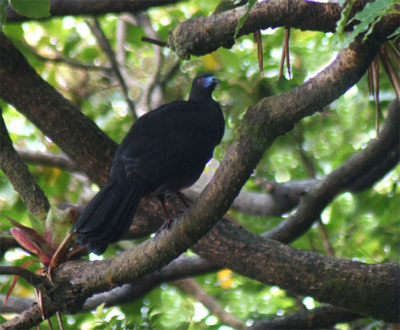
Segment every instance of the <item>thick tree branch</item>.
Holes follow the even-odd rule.
[[[52,87],[42,79],[28,63],[21,53],[16,49],[5,35],[1,32],[0,39],[0,97],[12,105],[23,114],[47,136],[63,150],[89,177],[93,181],[101,185],[107,181],[111,160],[118,145],[101,131],[90,119],[83,115],[79,109],[61,95]],[[71,148],[72,144],[80,147]]]
[[[226,259],[235,260],[230,268],[237,272],[258,280],[264,284],[277,285],[295,294],[312,296],[318,300],[330,303],[363,315],[394,322],[400,317],[398,309],[400,286],[398,280],[400,269],[398,265],[390,264],[373,265],[328,257],[290,247],[252,234],[225,221],[220,221],[208,238],[209,241],[217,240],[207,247],[219,264],[227,263]],[[114,285],[119,285],[136,279],[153,267],[145,263],[144,259],[165,259],[170,252],[166,250],[165,241],[171,242],[171,235],[177,234],[182,237],[179,226],[176,222],[171,231],[143,244],[136,249],[122,253],[115,257],[98,262],[81,261],[63,264],[61,268],[55,270],[54,278],[56,284],[49,293],[45,308],[47,315],[51,315],[57,310],[76,312],[80,310],[86,297],[98,292],[108,290]],[[218,242],[223,236],[226,244],[232,248],[228,252]],[[36,314],[35,306],[30,311],[34,318]],[[148,250],[156,246],[158,254]],[[5,330],[12,323],[6,323]],[[25,322],[20,327],[27,327]]]
[[[400,303],[400,284],[398,280],[400,273],[399,265],[387,263],[383,264],[367,264],[320,255],[316,253],[295,249],[272,240],[254,235],[225,220],[221,220],[208,235],[192,248],[199,255],[210,260],[217,264],[228,268],[240,274],[254,279],[269,285],[276,285],[292,294],[312,297],[318,301],[328,303],[361,315],[393,322],[397,322],[400,316],[398,307]]]
[[[22,297],[10,296],[6,305],[4,305],[5,299],[6,299],[6,295],[0,294],[0,313],[21,313],[30,308],[34,301],[33,299]]]
[[[340,18],[341,13],[339,4],[335,3],[321,3],[309,1],[295,0],[270,0],[256,3],[253,7],[238,34],[238,37],[252,33],[266,28],[289,27],[305,30],[327,32],[334,32],[336,28],[336,23]],[[235,32],[239,18],[245,13],[247,7],[243,6],[238,8],[215,15],[211,15],[206,17],[198,17],[187,20],[176,27],[171,31],[169,41],[169,46],[181,59],[189,59],[191,55],[199,56],[207,54],[216,50],[220,47],[231,48],[234,44],[234,38]],[[365,1],[357,0],[352,8],[352,15],[363,8]]]
[[[72,16],[93,15],[102,15],[110,13],[129,12],[136,12],[145,10],[151,7],[164,6],[182,1],[183,0],[146,0],[142,1],[132,0],[121,0],[117,1],[113,0],[102,0],[100,1],[96,0],[74,1],[54,0],[50,0],[50,14],[52,17],[59,16],[74,15]],[[18,14],[10,5],[7,8],[7,22],[18,22],[32,19]]]
[[[303,311],[280,317],[269,320],[255,322],[248,330],[258,330],[281,329],[322,329],[332,327],[338,323],[353,321],[361,317],[361,316],[339,308],[331,306],[322,306],[311,310]]]
[[[376,164],[370,171],[370,172],[361,177],[350,187],[349,191],[355,193],[359,193],[371,187],[372,185],[380,180],[399,163],[400,157],[400,147],[398,144],[393,150]],[[394,102],[393,106],[396,104]]]
[[[141,279],[114,289],[108,292],[97,294],[86,300],[81,312],[93,310],[101,304],[105,303],[107,307],[123,304],[138,299],[162,283],[175,281],[190,277],[201,275],[212,272],[220,268],[218,266],[210,263],[204,259],[196,256],[192,257],[181,257],[173,261],[159,271],[153,273],[146,276]],[[28,298],[10,297],[9,302],[6,306],[2,307],[2,300],[4,301],[6,295],[0,295],[0,312],[19,313],[29,308],[34,301]]]
[[[21,159],[13,146],[12,141],[9,135],[4,121],[2,115],[2,110],[0,107],[0,166],[2,170],[6,175],[15,189],[19,194],[22,200],[32,214],[44,221],[50,208],[50,205],[43,191],[34,179],[25,163]]]
[[[109,292],[98,294],[87,300],[82,310],[92,310],[102,303],[106,303],[106,306],[118,305],[124,303],[130,302],[141,297],[162,283],[169,282],[213,272],[220,268],[216,265],[209,262],[199,257],[195,256],[196,257],[180,257],[161,269],[161,270],[148,275],[139,280],[115,289]]]

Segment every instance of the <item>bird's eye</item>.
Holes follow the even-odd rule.
[[[197,82],[199,86],[200,85],[203,85],[203,79],[202,78],[198,78]]]

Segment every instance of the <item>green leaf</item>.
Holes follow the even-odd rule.
[[[10,0],[11,4],[15,11],[21,15],[31,18],[41,18],[50,16],[50,4],[49,0]]]
[[[72,208],[68,208],[57,218],[51,210],[50,210],[48,215],[48,219],[46,219],[46,239],[52,246],[56,248],[61,244],[71,228],[72,225],[75,221],[77,217],[77,213],[76,209]]]
[[[37,217],[33,214],[29,212],[28,213],[28,217],[31,223],[31,227],[43,237],[45,236],[45,223],[43,222]]]
[[[8,4],[8,0],[0,0],[0,33],[2,30],[2,28],[6,21],[7,14],[6,9],[6,8]]]
[[[381,0],[370,3],[368,3],[362,11],[357,13],[349,22],[350,23],[355,20],[359,20],[361,22],[355,26],[353,31],[347,36],[345,40],[344,47],[346,47],[361,33],[366,32],[362,40],[365,41],[374,28],[375,24],[379,22],[383,16],[392,11],[393,0]]]
[[[156,314],[152,314],[150,318],[150,321],[152,325],[156,322],[163,317],[163,313],[154,313]]]
[[[397,28],[395,32],[393,32],[389,37],[388,35],[388,39],[392,38],[396,36],[397,40],[400,34],[400,27],[398,28]]]
[[[213,13],[214,15],[217,14],[221,13],[225,11],[231,10],[239,6],[241,6],[248,2],[244,0],[221,0],[217,7],[215,9]]]
[[[239,32],[248,16],[250,11],[256,2],[256,0],[249,0],[248,2],[246,11],[244,15],[238,20],[238,24],[236,28],[234,38],[236,38]]]
[[[348,21],[348,17],[350,13],[352,7],[355,1],[356,0],[352,0],[347,3],[345,8],[342,9],[341,13],[341,17],[336,26],[336,31],[338,34],[342,34],[346,25],[347,21]]]

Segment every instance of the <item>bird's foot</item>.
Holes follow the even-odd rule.
[[[164,223],[157,231],[155,235],[155,236],[159,236],[158,235],[162,230],[166,229],[170,229],[171,226],[174,220],[173,218],[169,217],[164,221]]]

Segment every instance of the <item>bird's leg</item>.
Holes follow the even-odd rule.
[[[178,198],[179,198],[186,208],[189,208],[190,204],[194,202],[193,201],[189,199],[189,198],[185,196],[179,191],[175,193]]]
[[[179,198],[184,205],[186,209],[189,208],[190,204],[194,203],[193,202],[192,200],[185,196],[179,191],[175,193],[178,198]],[[179,212],[178,210],[178,215],[181,216],[183,214],[184,210],[180,210]]]
[[[162,206],[165,216],[165,220],[163,225],[157,230],[156,235],[157,236],[163,229],[168,228],[166,229],[170,228],[171,225],[173,221],[173,219],[170,215],[165,205],[165,199],[164,195],[161,195],[157,196]]]

